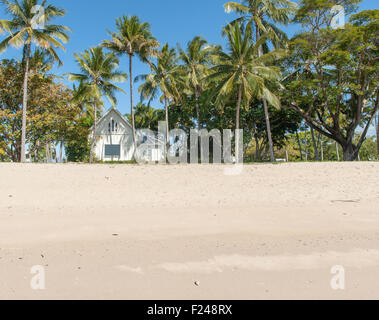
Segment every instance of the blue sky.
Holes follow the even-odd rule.
[[[76,72],[77,68],[74,60],[73,53],[81,52],[90,47],[100,44],[102,40],[109,38],[106,29],[114,30],[115,19],[125,14],[130,15],[138,15],[141,20],[151,23],[153,35],[163,44],[167,42],[174,47],[178,42],[183,48],[193,37],[201,35],[211,43],[225,44],[221,34],[221,28],[235,17],[224,12],[223,5],[228,0],[164,0],[160,1],[154,0],[109,0],[105,2],[89,0],[49,0],[54,4],[67,9],[67,16],[57,19],[54,23],[66,25],[71,28],[72,32],[70,41],[66,46],[66,52],[60,51],[60,56],[65,65],[55,71],[61,75],[68,72]],[[123,113],[130,112],[129,82],[119,84],[128,94],[118,94],[118,109]],[[148,67],[140,62],[136,58],[134,64],[134,76],[149,72]],[[364,0],[361,5],[361,9],[375,9],[379,8],[378,0]],[[6,53],[2,54],[0,58],[20,58],[21,50],[9,49]],[[125,73],[128,69],[128,62],[125,57],[121,59],[120,68]],[[298,31],[298,26],[291,26],[286,29],[290,36]],[[138,83],[135,87],[135,102],[139,102]],[[157,108],[161,107],[158,101],[153,104]],[[68,81],[64,83],[71,85]]]

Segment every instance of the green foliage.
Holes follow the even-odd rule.
[[[363,144],[359,154],[361,162],[362,161],[378,161],[379,159],[379,154],[377,148],[377,143],[376,139],[373,135],[372,137],[368,137]]]
[[[114,92],[119,91],[123,92],[124,91],[112,82],[122,82],[126,80],[127,75],[117,70],[120,61],[114,53],[104,53],[102,47],[93,47],[80,54],[75,54],[76,61],[80,69],[81,73],[69,73],[67,78],[71,81],[77,81],[85,86],[82,97],[84,96],[91,97],[99,102],[105,95],[114,106],[117,102]]]
[[[46,11],[46,30],[41,30],[32,25],[31,7],[38,4],[38,0],[11,1],[1,0],[12,20],[0,20],[0,30],[8,33],[0,43],[0,52],[10,46],[23,47],[23,60],[1,60],[0,68],[0,161],[19,161],[21,157],[23,108],[23,80],[26,64],[30,62],[28,81],[27,141],[30,153],[36,162],[52,155],[51,146],[64,142],[68,162],[82,162],[92,160],[96,134],[91,138],[104,105],[103,96],[116,106],[115,92],[125,92],[114,83],[126,81],[126,74],[118,70],[119,56],[127,55],[129,59],[131,114],[127,116],[135,128],[148,128],[157,132],[159,121],[167,120],[167,127],[184,129],[188,133],[191,128],[208,129],[243,128],[246,158],[262,162],[269,158],[270,145],[274,145],[277,151],[276,156],[294,161],[323,159],[328,161],[361,159],[366,160],[378,159],[378,144],[374,137],[365,137],[378,109],[379,100],[379,65],[378,54],[379,10],[366,10],[355,14],[359,0],[301,0],[297,8],[294,2],[286,0],[247,0],[225,3],[225,10],[236,12],[240,17],[226,26],[222,33],[227,39],[226,51],[216,45],[211,45],[202,37],[194,37],[183,50],[179,45],[178,51],[166,44],[159,50],[160,43],[152,36],[150,24],[142,22],[137,16],[123,16],[117,19],[115,32],[109,31],[110,39],[103,41],[100,47],[91,48],[75,56],[80,72],[68,74],[69,79],[78,83],[70,90],[56,81],[55,77],[49,74],[55,61],[61,63],[55,49],[61,48],[68,39],[68,27],[49,24],[52,18],[65,15],[65,10],[49,5]],[[331,29],[332,14],[330,9],[336,5],[342,5],[350,19],[344,29]],[[303,31],[288,42],[286,34],[278,28],[279,24],[287,24],[292,20],[302,25]],[[150,73],[133,78],[132,62],[135,55],[150,66]],[[141,102],[134,109],[132,81],[142,81],[139,90]],[[150,104],[157,98],[164,106],[164,110],[151,108]],[[31,42],[42,48],[32,50]]]
[[[337,1],[318,1],[314,2],[303,1],[299,11],[298,19],[307,27],[307,31],[302,34],[295,36],[291,43],[291,54],[283,66],[287,71],[285,84],[287,89],[283,94],[283,99],[289,107],[296,111],[316,130],[325,136],[336,141],[343,148],[345,160],[352,160],[356,159],[378,108],[379,90],[378,86],[379,72],[378,47],[377,34],[379,34],[379,10],[370,10],[361,12],[350,17],[350,23],[343,29],[334,30],[328,27],[330,16],[327,9],[334,5]],[[346,8],[352,12],[357,1],[346,1]],[[353,140],[359,127],[363,127],[359,140]]]
[[[165,117],[164,111],[155,109],[150,106],[145,105],[141,103],[139,103],[135,108],[135,119],[136,127],[138,128],[149,129],[155,132],[159,131],[158,130],[158,122],[160,121],[164,121]],[[126,115],[129,121],[131,121],[131,115],[127,114],[129,115]]]
[[[264,98],[272,105],[279,108],[280,102],[276,95],[268,87],[279,87],[280,70],[273,65],[274,62],[285,54],[280,50],[275,50],[260,57],[259,50],[262,44],[266,40],[263,36],[257,43],[253,43],[251,29],[249,25],[244,28],[238,22],[233,25],[228,25],[224,29],[228,42],[229,52],[218,51],[217,64],[211,69],[211,73],[206,79],[214,84],[214,93],[216,96],[215,105],[222,107],[229,98],[238,90],[236,117],[236,128],[239,129],[239,116],[241,103],[247,109],[252,99],[256,98],[260,99]]]
[[[363,0],[301,0],[298,5],[298,9],[294,18],[294,22],[300,23],[310,29],[317,30],[323,27],[330,27],[332,20],[334,16],[331,10],[334,6],[342,6],[344,9],[346,15],[349,15],[357,10],[357,5]]]
[[[27,130],[27,141],[29,144],[29,152],[31,156],[42,153],[45,144],[50,142],[63,139],[65,133],[77,111],[76,106],[71,103],[71,91],[61,84],[56,82],[53,76],[45,74],[46,70],[49,70],[51,66],[46,56],[37,50],[31,59],[28,87],[30,92],[29,99]],[[20,161],[21,155],[22,99],[23,71],[24,66],[21,62],[14,60],[1,60],[0,65],[0,146],[3,159],[11,160],[15,162]]]
[[[169,48],[169,44],[165,44],[158,56],[157,63],[149,62],[152,73],[138,76],[135,81],[145,81],[139,88],[139,92],[141,96],[141,101],[148,100],[149,103],[160,95],[160,102],[169,101],[177,101],[180,96],[178,89],[178,81],[180,81],[180,75],[182,75],[182,70],[178,67],[177,62],[178,57],[174,48]]]
[[[71,30],[65,26],[48,24],[55,18],[64,16],[66,12],[64,9],[51,5],[47,5],[47,1],[42,1],[41,3],[37,0],[24,0],[21,2],[16,1],[0,0],[5,7],[7,13],[11,15],[12,20],[0,20],[0,32],[5,31],[10,34],[4,40],[0,42],[0,54],[9,46],[20,48],[29,45],[32,43],[46,51],[51,57],[61,65],[62,63],[55,49],[58,47],[64,50],[63,43],[67,43],[69,39],[68,33]],[[42,21],[35,20],[35,12],[31,9],[40,3],[44,8],[44,15],[40,18]],[[40,24],[44,23],[44,29],[40,29],[36,28],[35,24]]]
[[[278,24],[285,25],[289,24],[297,6],[296,3],[288,0],[244,0],[240,3],[236,2],[229,2],[224,5],[225,10],[228,12],[235,12],[242,16],[230,24],[240,23],[242,21],[247,21],[250,26],[254,26],[257,40],[262,35],[268,36],[262,44],[265,53],[269,51],[268,46],[268,42],[270,42],[277,48],[285,46],[288,39],[286,33],[278,28]]]
[[[84,116],[75,121],[72,126],[68,132],[66,137],[67,141],[65,145],[66,155],[68,162],[88,162],[90,157],[90,144],[88,140],[90,133],[90,128],[92,125],[93,121],[92,117]]]
[[[126,54],[131,57],[137,54],[140,58],[140,59],[145,61],[148,57],[157,53],[155,50],[159,47],[159,42],[152,36],[149,23],[142,23],[137,16],[128,16],[124,15],[123,17],[116,19],[116,32],[107,31],[111,37],[111,40],[104,40],[101,45],[119,54]]]
[[[143,62],[149,63],[149,59],[151,56],[155,56],[159,53],[157,49],[160,45],[158,41],[152,36],[149,23],[142,23],[137,16],[133,16],[129,17],[124,15],[123,17],[116,20],[116,26],[117,32],[109,32],[109,34],[112,38],[112,40],[105,40],[101,45],[120,55],[127,54],[129,58],[130,89],[131,111],[131,119],[134,144],[136,147],[135,122],[134,112],[133,79],[133,65],[132,67],[133,58],[136,54]]]

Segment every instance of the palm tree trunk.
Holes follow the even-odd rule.
[[[270,151],[270,158],[271,162],[276,162],[275,156],[274,153],[274,149],[272,137],[270,121],[269,112],[267,103],[266,99],[263,98],[264,111],[265,111],[266,124],[268,139]],[[260,38],[260,34],[259,30],[258,25],[256,22],[255,24],[256,38],[256,42],[258,42]],[[258,55],[259,57],[263,55],[262,45],[258,49]]]
[[[239,140],[240,118],[240,111],[242,99],[242,84],[239,85],[238,98],[236,114],[236,128],[235,140],[236,151],[235,149],[236,157],[236,163],[239,163]]]
[[[199,96],[200,96],[198,91],[199,90],[195,89],[195,93],[196,107],[196,112],[198,124],[198,130],[200,133],[201,129],[200,112],[199,107]]]
[[[263,99],[263,102],[265,114],[266,123],[268,138],[270,153],[270,158],[271,162],[276,162],[275,156],[274,154],[274,150],[272,137],[270,121],[268,105],[266,99]]]
[[[312,140],[314,148],[315,158],[316,161],[320,161],[320,158],[318,149],[316,141],[314,134],[314,130],[312,126],[311,128],[311,132]]]
[[[131,106],[131,111],[132,127],[132,131],[134,147],[134,150],[136,150],[137,146],[136,141],[136,137],[135,118],[134,112],[133,97],[133,82],[132,63],[132,55],[129,55],[129,65],[130,83],[130,88]]]
[[[28,84],[29,68],[29,64],[31,48],[31,44],[30,42],[27,46],[27,52],[25,62],[25,71],[23,89],[23,101],[22,124],[21,145],[21,151],[20,162],[25,163],[26,161],[26,131],[27,111],[28,89]]]
[[[96,143],[96,139],[97,125],[97,99],[95,99],[94,104],[94,128],[92,141],[90,153],[90,158],[89,162],[92,163],[93,163],[94,155],[93,157],[94,152],[94,148]]]
[[[164,99],[165,103],[165,110],[166,132],[166,139],[167,149],[170,141],[169,132],[169,119],[168,102],[166,97],[166,95]]]

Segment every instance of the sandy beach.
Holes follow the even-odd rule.
[[[232,176],[225,175],[224,166],[191,166],[64,165],[0,164],[0,299],[379,299],[379,163],[296,163],[275,165],[246,165],[240,175]],[[46,290],[34,290],[30,287],[32,266],[43,266],[45,270]],[[333,290],[330,284],[332,266],[343,266],[346,278],[344,290]]]

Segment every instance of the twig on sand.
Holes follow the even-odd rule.
[[[358,203],[362,200],[358,199],[356,200],[331,200],[332,203],[342,202],[343,203]]]

